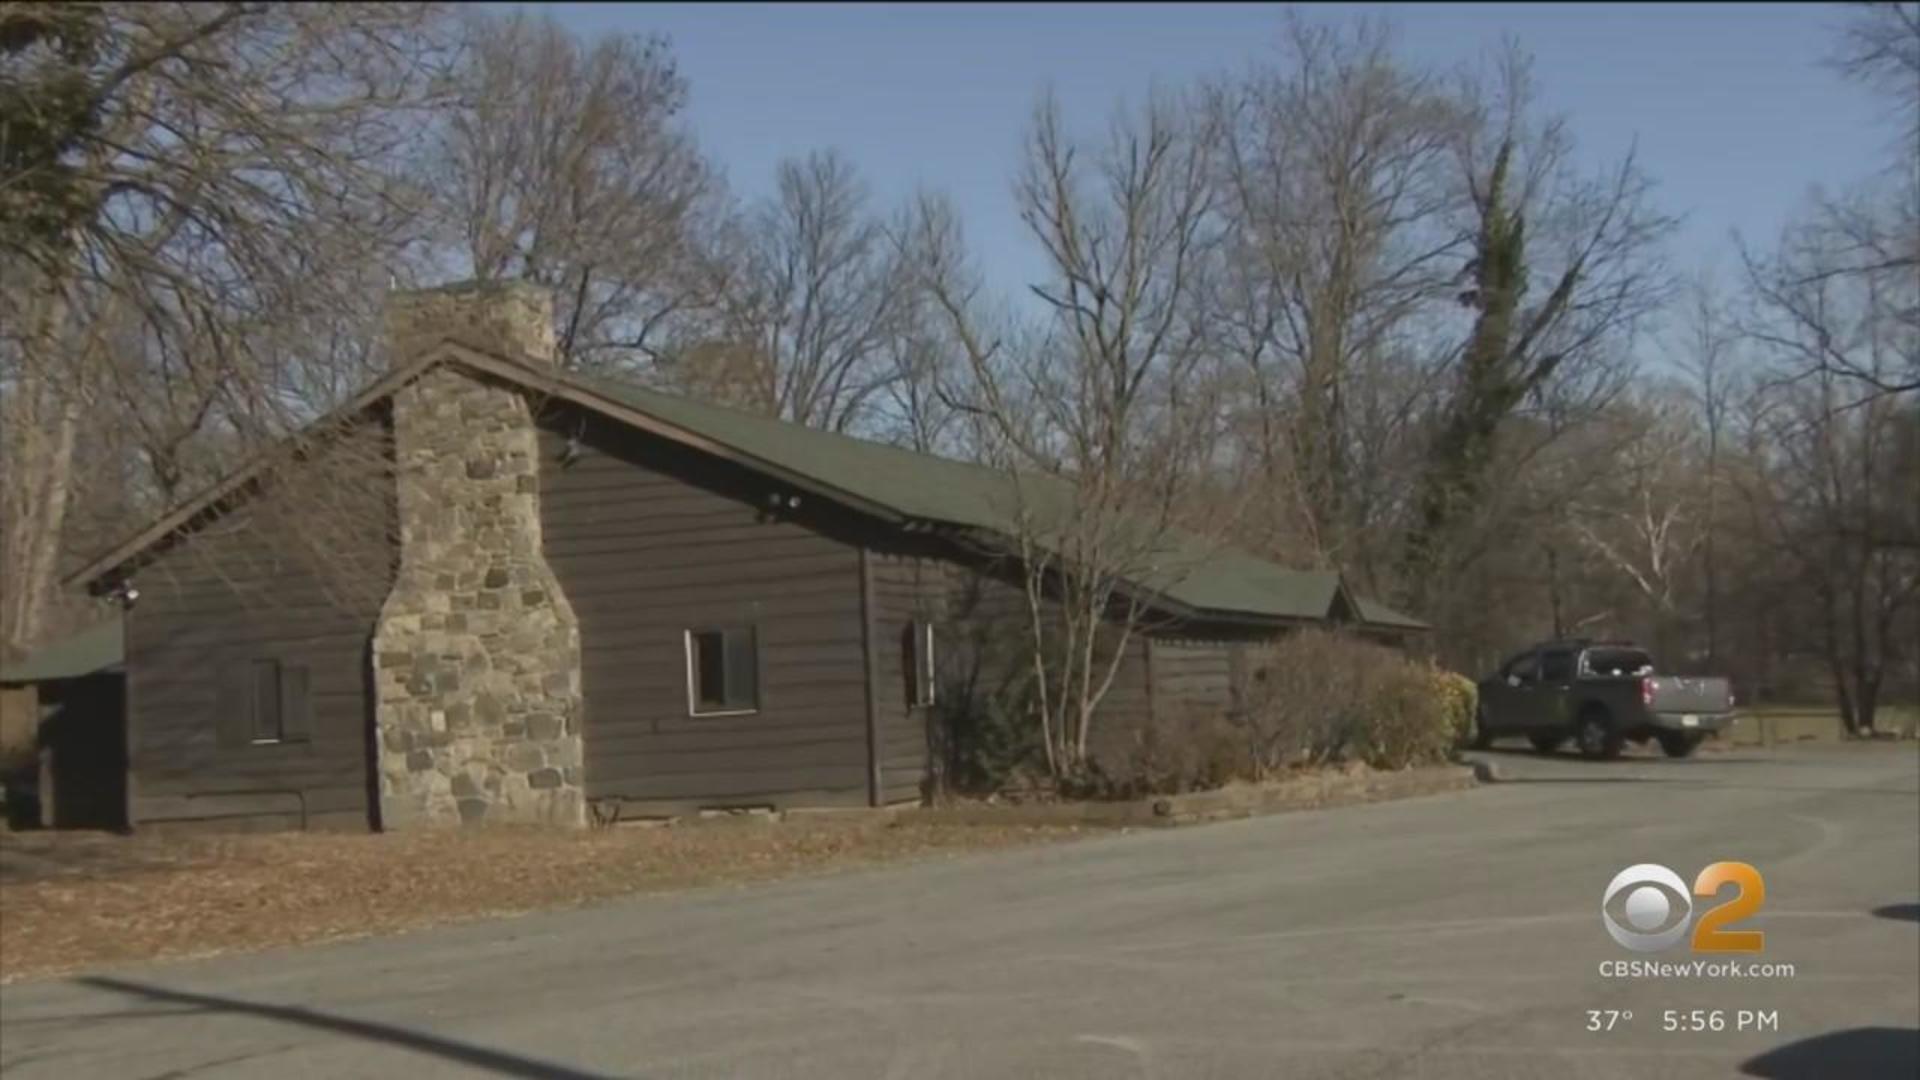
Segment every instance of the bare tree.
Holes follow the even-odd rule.
[[[1377,506],[1355,505],[1372,492],[1362,481],[1372,456],[1393,443],[1409,411],[1388,403],[1380,418],[1388,430],[1365,428],[1366,395],[1394,381],[1391,371],[1405,356],[1398,343],[1432,302],[1446,293],[1464,238],[1448,218],[1458,196],[1447,175],[1447,151],[1461,114],[1434,79],[1404,66],[1392,55],[1392,34],[1384,23],[1362,22],[1347,30],[1314,26],[1290,16],[1282,60],[1214,90],[1214,108],[1220,111],[1219,203],[1228,226],[1226,264],[1216,283],[1220,342],[1246,370],[1264,483],[1271,489],[1295,480],[1314,557],[1334,565],[1353,560]]]
[[[615,34],[586,45],[545,15],[468,15],[466,49],[457,75],[458,107],[449,112],[420,168],[462,265],[481,280],[520,279],[551,287],[556,294],[559,351],[564,365],[598,370],[646,366],[674,347],[677,324],[711,309],[728,285],[714,232],[723,209],[721,183],[680,121],[688,90],[665,38]]]
[[[943,391],[953,384],[960,361],[939,332],[937,319],[923,293],[912,288],[902,302],[910,307],[894,324],[888,349],[894,376],[884,382],[877,404],[870,410],[866,433],[920,452],[965,458],[969,456],[962,434],[961,416]],[[909,219],[899,226],[899,235],[911,235],[912,226]],[[906,252],[902,266],[912,265],[913,253]],[[912,283],[910,271],[904,280]],[[902,219],[912,217],[909,210]]]
[[[1912,463],[1899,464],[1901,425],[1915,422],[1892,399],[1861,395],[1858,386],[1828,372],[1811,378],[1771,384],[1756,401],[1747,427],[1748,453],[1758,466],[1746,475],[1743,491],[1756,532],[1770,547],[1774,564],[1782,568],[1780,584],[1809,594],[1816,640],[1848,731],[1872,732],[1885,679],[1913,649],[1915,604],[1920,598],[1920,551],[1881,541],[1887,521],[1899,513],[1901,494],[1891,482],[1896,475],[1915,476]]]
[[[1850,261],[1854,238],[1833,229],[1829,208],[1817,208],[1811,218],[1788,227],[1773,259],[1747,259],[1749,310],[1742,327],[1763,368],[1754,408],[1750,453],[1757,462],[1747,498],[1766,537],[1820,603],[1821,644],[1848,728],[1871,731],[1882,680],[1913,645],[1904,623],[1920,593],[1920,551],[1912,506],[1914,407],[1908,393],[1920,386],[1920,275],[1892,266],[1835,268]]]
[[[1461,303],[1473,318],[1455,363],[1453,385],[1439,413],[1405,544],[1402,581],[1415,606],[1422,608],[1458,564],[1459,554],[1448,551],[1457,525],[1480,501],[1501,430],[1524,402],[1545,394],[1602,400],[1618,382],[1619,346],[1638,320],[1657,305],[1667,283],[1653,251],[1673,222],[1649,207],[1649,183],[1630,154],[1602,177],[1584,180],[1570,170],[1571,139],[1561,121],[1531,119],[1533,88],[1529,59],[1510,47],[1491,95],[1482,94],[1482,116],[1464,129],[1454,148],[1460,174],[1470,196],[1473,252],[1462,273]]]
[[[1652,642],[1658,655],[1674,656],[1672,630],[1681,617],[1681,604],[1691,598],[1697,557],[1707,534],[1705,501],[1700,494],[1698,431],[1683,399],[1659,386],[1613,405],[1599,425],[1608,444],[1598,452],[1583,452],[1580,475],[1570,478],[1562,495],[1569,499],[1573,527],[1581,542],[1610,570],[1626,579],[1649,607],[1654,632]]]
[[[1891,170],[1836,197],[1816,196],[1809,211],[1785,235],[1775,255],[1763,260],[1748,254],[1749,275],[1766,295],[1762,302],[1805,330],[1814,330],[1827,320],[1824,313],[1808,309],[1806,302],[1829,294],[1806,286],[1832,278],[1865,278],[1874,322],[1897,324],[1910,336],[1920,336],[1920,4],[1877,2],[1853,4],[1830,62],[1845,75],[1883,93],[1899,119],[1898,147]],[[1790,342],[1774,341],[1799,355],[1799,372],[1832,374],[1862,383],[1875,393],[1902,394],[1920,390],[1920,356],[1908,351],[1898,362],[1863,368],[1851,343],[1803,333]]]
[[[1885,94],[1899,118],[1904,152],[1900,166],[1905,172],[1920,168],[1914,161],[1920,158],[1920,3],[1879,1],[1851,3],[1849,17],[1841,29],[1840,40],[1830,60],[1842,73]]]
[[[190,441],[275,435],[313,414],[279,377],[340,358],[306,346],[366,308],[353,268],[396,267],[420,208],[394,176],[427,104],[443,43],[433,34],[435,9],[415,4],[170,4],[10,5],[0,15],[0,325],[0,388],[6,412],[4,571],[10,581],[2,631],[9,644],[29,642],[44,631],[53,581],[68,550],[68,514],[76,499],[75,447],[81,416],[108,424],[115,408],[167,408],[141,433],[152,482],[167,490]]]
[[[1708,282],[1696,281],[1691,293],[1679,363],[1691,379],[1690,391],[1704,430],[1704,501],[1701,544],[1704,581],[1703,611],[1706,663],[1711,668],[1719,652],[1720,579],[1717,541],[1721,517],[1722,453],[1734,388],[1733,341],[1736,329],[1728,325],[1722,302]]]
[[[1746,255],[1747,285],[1765,316],[1753,321],[1749,332],[1790,365],[1787,374],[1830,374],[1858,383],[1872,394],[1901,395],[1920,390],[1920,218],[1914,218],[1915,233],[1903,233],[1895,223],[1902,217],[1900,192],[1868,187],[1843,200],[1824,200],[1786,230],[1772,256]]]
[[[737,266],[714,337],[676,361],[675,381],[697,392],[811,426],[840,431],[881,427],[890,392],[925,359],[915,321],[917,308],[884,219],[870,209],[870,196],[849,160],[836,152],[818,152],[778,165],[776,192],[751,210],[740,224]]]
[[[1068,137],[1051,99],[1039,106],[1028,138],[1025,165],[1016,188],[1023,220],[1047,257],[1048,277],[1030,287],[1041,313],[1032,321],[1013,316],[991,332],[959,247],[956,223],[933,206],[924,206],[916,234],[918,278],[967,362],[967,380],[955,394],[987,458],[1012,476],[1013,549],[1025,593],[1039,725],[1053,775],[1070,780],[1084,775],[1099,707],[1160,595],[1207,553],[1202,542],[1176,532],[1179,509],[1212,445],[1215,410],[1210,400],[1204,323],[1191,308],[1219,243],[1208,174],[1211,129],[1171,101],[1158,98],[1139,115],[1118,118],[1106,142],[1090,155]]]

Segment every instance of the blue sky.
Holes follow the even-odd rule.
[[[857,164],[879,200],[889,203],[923,185],[947,192],[961,208],[974,252],[997,286],[1021,284],[1035,264],[1009,195],[1022,129],[1038,92],[1052,85],[1076,128],[1097,131],[1120,100],[1139,101],[1156,81],[1170,86],[1275,55],[1282,7],[1269,5],[562,5],[549,8],[560,21],[584,36],[624,31],[667,33],[691,86],[690,124],[738,194],[764,193],[778,159],[820,147],[837,147]],[[1735,271],[1733,231],[1765,245],[1816,184],[1839,187],[1884,165],[1892,138],[1869,94],[1821,66],[1844,10],[1822,5],[1323,4],[1300,9],[1315,20],[1385,13],[1398,25],[1403,52],[1416,61],[1447,67],[1471,61],[1511,33],[1534,53],[1545,105],[1568,116],[1584,160],[1601,164],[1637,145],[1663,208],[1687,219],[1671,250],[1676,269]]]

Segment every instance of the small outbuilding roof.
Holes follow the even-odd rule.
[[[0,683],[31,683],[74,678],[92,674],[120,670],[124,657],[123,624],[117,616],[47,644],[16,664],[0,666]]]

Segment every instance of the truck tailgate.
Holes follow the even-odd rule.
[[[1686,677],[1662,675],[1652,677],[1652,694],[1649,711],[1659,714],[1684,714],[1689,713],[1709,715],[1730,712],[1732,707],[1730,685],[1725,677]]]

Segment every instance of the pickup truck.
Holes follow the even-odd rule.
[[[1617,756],[1625,741],[1656,741],[1668,757],[1687,758],[1707,736],[1732,723],[1734,700],[1727,678],[1657,675],[1651,655],[1630,643],[1577,640],[1540,643],[1507,659],[1497,673],[1480,682],[1477,715],[1468,743],[1482,749],[1501,736],[1525,736],[1540,753],[1552,753],[1571,738],[1585,757],[1601,760]]]

